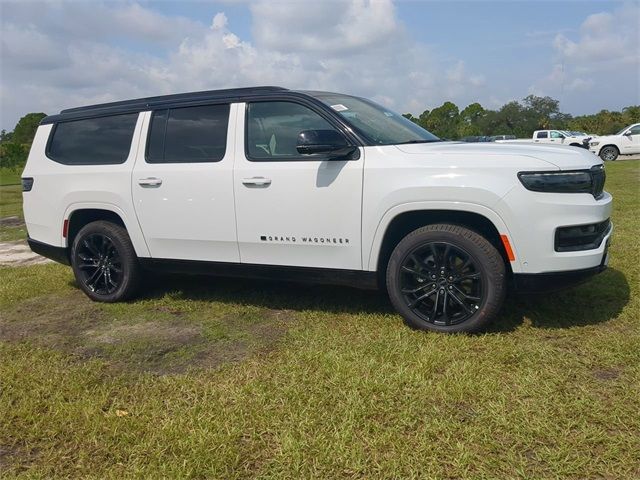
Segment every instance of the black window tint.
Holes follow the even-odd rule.
[[[546,131],[540,131],[542,132],[538,132],[537,137],[538,138],[548,138],[548,132]]]
[[[301,158],[296,148],[298,135],[301,131],[310,129],[329,130],[336,130],[325,119],[305,106],[290,102],[256,102],[248,105],[247,112],[247,131],[246,138],[247,152],[249,159],[258,161],[276,159],[283,160]]]
[[[179,108],[154,112],[149,137],[149,143],[147,153],[147,163],[176,163],[209,162],[219,161],[225,156],[229,113],[229,104],[225,105],[213,105]]]
[[[59,123],[55,125],[47,152],[48,157],[59,163],[71,165],[118,164],[126,161],[131,147],[131,143],[138,113],[86,119]]]
[[[166,121],[168,114],[168,110],[161,110],[153,113],[151,123],[148,143],[147,156],[147,160],[151,162],[161,162],[164,157],[164,141],[165,137]]]

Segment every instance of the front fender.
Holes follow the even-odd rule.
[[[399,215],[404,213],[418,211],[451,210],[463,212],[469,212],[477,214],[487,218],[501,235],[507,235],[510,240],[511,246],[515,255],[515,261],[511,262],[512,271],[516,273],[522,271],[522,267],[519,261],[519,256],[517,251],[517,247],[512,240],[512,236],[509,231],[505,222],[495,211],[485,206],[473,203],[465,202],[435,201],[426,201],[422,202],[411,202],[400,204],[388,209],[382,217],[375,231],[373,239],[369,251],[367,265],[367,270],[372,271],[376,271],[380,252],[387,229],[393,220]]]

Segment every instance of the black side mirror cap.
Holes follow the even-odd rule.
[[[298,134],[296,150],[302,155],[323,154],[327,154],[331,158],[351,157],[357,149],[357,147],[349,144],[343,135],[335,130],[304,130]]]

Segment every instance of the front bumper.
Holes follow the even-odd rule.
[[[607,269],[609,258],[608,250],[609,244],[608,240],[605,245],[600,264],[594,267],[584,269],[554,272],[531,274],[513,274],[513,286],[515,291],[519,293],[547,293],[574,286],[584,282],[593,276],[602,272]]]
[[[556,234],[559,228],[590,225],[604,222],[612,216],[612,196],[606,192],[597,200],[590,194],[572,194],[532,192],[523,188],[513,188],[494,208],[508,226],[508,232],[515,255],[515,261],[511,263],[513,272],[519,274],[540,274],[550,272],[561,272],[591,269],[601,263],[606,243],[612,235],[613,227],[608,230],[598,247],[575,251],[556,251]]]

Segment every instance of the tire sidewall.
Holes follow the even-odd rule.
[[[445,230],[429,229],[419,229],[406,237],[396,246],[389,260],[387,271],[387,289],[391,300],[394,306],[410,326],[417,329],[451,333],[462,332],[474,332],[483,327],[497,312],[503,301],[505,286],[505,275],[504,264],[501,259],[502,269],[496,269],[487,256],[486,252],[467,236]],[[474,263],[480,272],[483,283],[483,297],[478,310],[468,319],[459,324],[446,326],[433,324],[422,319],[408,307],[400,290],[400,284],[401,268],[407,256],[417,248],[431,242],[446,242],[464,251],[473,258]],[[480,237],[490,248],[495,249],[489,242]],[[477,235],[465,228],[464,231]],[[495,254],[500,256],[496,249]]]

